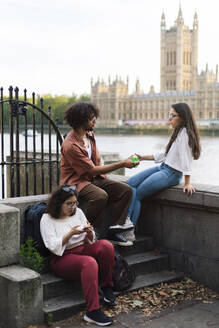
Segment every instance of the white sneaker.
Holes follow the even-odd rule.
[[[134,228],[134,226],[132,222],[131,221],[130,217],[127,217],[125,223],[122,225],[114,225],[109,227],[109,229],[114,229],[125,230],[129,230],[133,228]]]
[[[133,243],[136,239],[134,231],[134,229],[126,231],[125,230],[122,234],[123,238],[124,236],[127,241],[132,241]]]

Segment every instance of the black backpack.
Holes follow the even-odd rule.
[[[114,273],[113,277],[114,289],[116,291],[122,291],[126,290],[131,286],[134,281],[136,277],[136,275],[135,271],[127,262],[121,254],[119,254],[116,250],[115,254],[115,258]]]
[[[49,255],[50,254],[49,250],[45,247],[40,231],[40,223],[42,216],[46,211],[46,203],[42,202],[37,202],[37,203],[28,207],[25,212],[25,240],[29,238],[32,238],[35,242],[37,251],[43,256],[45,257]]]

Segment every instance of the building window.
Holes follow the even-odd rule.
[[[199,119],[203,119],[203,115],[202,112],[199,112]]]
[[[209,119],[212,119],[213,117],[212,112],[209,112]]]

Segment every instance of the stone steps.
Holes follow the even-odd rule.
[[[145,253],[140,253],[127,256],[126,255],[126,259],[129,264],[134,267],[137,276],[144,274],[163,270],[168,268],[168,259],[167,255],[163,254],[155,254],[155,255],[151,252],[147,252]],[[65,295],[71,294],[81,290],[81,285],[76,281],[67,281],[48,273],[48,274],[43,275],[43,286],[44,300],[48,300],[50,298]]]
[[[155,284],[175,281],[181,279],[183,275],[168,270],[168,256],[165,254],[161,254],[157,251],[153,250],[154,246],[153,241],[151,237],[141,237],[139,236],[132,247],[115,247],[126,259],[129,264],[135,268],[136,274],[136,279],[134,283],[128,291],[132,291],[141,288],[155,285]],[[81,284],[77,281],[67,281],[55,276],[51,273],[47,273],[42,275],[44,303],[44,313],[46,318],[48,314],[51,314],[54,321],[65,319],[81,310],[85,310],[85,300],[82,293]]]
[[[52,314],[52,320],[57,321],[62,320],[77,313],[82,310],[85,310],[85,302],[82,291],[78,291],[68,295],[51,298],[44,302],[44,310],[45,318],[48,314]],[[181,280],[184,275],[166,270],[162,270],[164,271],[155,272],[141,275],[137,275],[135,282],[127,292],[137,290],[141,288],[148,287],[161,283],[168,283]]]

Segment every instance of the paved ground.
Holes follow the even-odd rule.
[[[210,302],[196,301],[184,302],[169,310],[166,310],[159,313],[153,314],[153,316],[149,318],[145,317],[140,311],[135,311],[128,313],[122,313],[115,317],[114,320],[113,328],[144,328],[142,327],[151,328],[207,328],[211,327],[215,328],[219,328],[219,300],[208,301]],[[77,318],[74,322],[74,318],[71,322],[60,323],[56,323],[53,327],[60,328],[76,328],[88,327],[93,328],[98,326],[86,323],[81,319]]]

